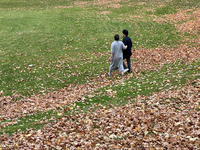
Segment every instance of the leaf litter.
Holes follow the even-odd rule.
[[[69,116],[64,115],[64,109],[58,110],[57,107],[61,107],[79,101],[84,101],[87,94],[92,96],[92,92],[98,88],[115,83],[120,83],[126,78],[133,77],[143,70],[158,70],[157,64],[163,65],[166,63],[172,63],[178,60],[182,60],[186,63],[198,59],[200,56],[199,45],[192,47],[186,44],[182,44],[175,48],[157,48],[148,50],[142,49],[133,51],[132,59],[137,59],[137,61],[132,62],[133,72],[115,81],[110,80],[103,72],[96,78],[89,78],[90,82],[83,85],[68,85],[63,89],[49,93],[45,95],[36,95],[32,97],[26,97],[17,101],[13,101],[12,98],[20,95],[15,95],[6,97],[0,96],[1,102],[0,116],[1,122],[12,118],[13,122],[5,122],[1,123],[1,128],[11,125],[17,124],[17,119],[37,112],[38,111],[44,112],[52,109],[56,110],[60,117],[58,121],[54,118],[52,123],[47,123],[44,128],[37,131],[30,129],[26,132],[22,132],[14,133],[10,136],[4,133],[0,135],[1,143],[0,147],[4,148],[37,148],[41,149],[45,147],[58,149],[69,148],[73,149],[84,148],[88,149],[93,148],[105,149],[110,148],[123,148],[127,149],[132,148],[141,147],[149,149],[166,148],[172,148],[176,147],[178,149],[199,147],[200,124],[199,119],[200,99],[200,80],[193,81],[196,86],[186,85],[181,89],[176,89],[155,93],[151,96],[147,97],[139,95],[134,99],[136,103],[130,103],[123,106],[114,106],[109,109],[99,104],[95,104],[90,108],[91,110],[98,106],[99,108],[90,114],[81,113],[77,114],[73,113],[80,108],[72,108],[72,114]],[[189,40],[188,42],[200,43],[196,40]],[[108,94],[114,92],[108,89]]]
[[[199,33],[200,31],[200,10],[198,9],[196,10],[190,9],[182,11],[172,14],[164,15],[163,18],[154,16],[155,17],[155,21],[159,23],[163,23],[168,22],[172,24],[176,23],[175,24],[175,27],[181,32],[195,33]]]
[[[155,93],[150,96],[146,96],[138,95],[135,99],[134,97],[135,103],[129,103],[124,106],[114,106],[111,108],[98,104],[91,106],[91,109],[98,106],[98,109],[91,113],[75,113],[76,109],[69,115],[62,115],[59,119],[45,125],[45,127],[37,131],[30,129],[26,132],[13,133],[12,136],[6,134],[0,135],[1,145],[2,148],[16,149],[23,148],[33,149],[31,148],[41,149],[45,148],[50,149],[63,149],[67,148],[74,149],[129,149],[140,148],[142,147],[146,149],[169,149],[173,148],[178,149],[194,149],[200,146],[199,138],[200,132],[200,120],[199,122],[200,112],[196,110],[200,108],[200,80],[197,79],[194,86],[190,85],[186,85],[181,89],[173,89]],[[59,113],[64,114],[64,110],[60,110]]]

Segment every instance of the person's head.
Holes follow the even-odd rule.
[[[125,29],[121,32],[123,33],[123,37],[128,36],[128,30]]]
[[[114,40],[118,41],[119,40],[119,36],[120,35],[116,34],[115,33]]]

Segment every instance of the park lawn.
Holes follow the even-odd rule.
[[[106,76],[109,65],[108,58],[110,54],[110,46],[113,40],[113,35],[118,33],[121,37],[121,31],[125,28],[129,30],[129,35],[133,41],[133,49],[136,50],[144,49],[148,50],[162,47],[164,49],[173,49],[181,44],[187,45],[186,54],[195,48],[199,49],[198,42],[187,42],[194,39],[199,39],[199,33],[194,30],[194,32],[178,32],[176,25],[186,22],[185,18],[177,22],[173,22],[169,19],[167,20],[165,15],[180,12],[180,9],[187,10],[187,16],[198,10],[199,2],[194,0],[182,4],[175,0],[170,3],[163,1],[151,1],[147,2],[139,1],[135,1],[111,3],[103,2],[99,4],[95,1],[60,1],[57,4],[50,0],[45,2],[35,1],[31,3],[27,1],[18,1],[13,3],[6,0],[0,2],[4,9],[0,9],[1,17],[1,30],[0,53],[1,63],[0,81],[1,99],[11,96],[13,100],[21,100],[25,98],[30,98],[36,95],[41,95],[64,88],[69,85],[100,84],[105,82],[104,86],[84,95],[81,100],[65,106],[58,106],[54,109],[43,111],[38,110],[33,113],[25,114],[24,117],[19,117],[11,119],[2,119],[0,123],[1,127],[1,134],[4,132],[11,134],[15,133],[19,134],[28,132],[32,130],[35,132],[40,129],[42,130],[44,125],[53,127],[55,122],[64,120],[68,116],[76,116],[92,114],[101,109],[107,112],[115,108],[133,104],[138,102],[137,97],[144,96],[146,97],[144,105],[151,95],[164,91],[179,90],[186,86],[194,86],[198,83],[200,68],[200,63],[199,59],[191,59],[189,54],[187,58],[177,57],[176,60],[169,63],[163,60],[165,64],[160,68],[158,63],[153,65],[158,68],[151,70],[147,69],[139,70],[135,67],[132,73],[121,77],[116,73],[111,77]],[[150,136],[155,133],[152,129],[147,131]],[[133,61],[140,61],[143,59],[136,56]],[[166,106],[169,100],[162,99]],[[180,100],[173,97],[170,102]],[[181,104],[174,107],[181,110]],[[198,113],[199,109],[196,105],[194,110]],[[99,130],[100,126],[93,126],[95,128]],[[189,20],[196,19],[191,17]],[[138,106],[142,108],[143,104]],[[102,81],[98,79],[102,77]]]
[[[70,1],[61,1],[57,4],[47,1],[41,4],[41,1],[27,2],[29,1],[17,1],[15,5],[8,1],[1,1],[2,6],[8,6],[1,10],[1,40],[1,49],[0,53],[1,61],[0,67],[1,67],[0,77],[1,82],[0,87],[5,96],[16,94],[31,95],[44,92],[47,93],[53,89],[57,90],[66,86],[66,84],[74,83],[81,84],[88,81],[86,77],[95,77],[99,75],[99,72],[107,72],[109,65],[108,59],[110,50],[110,46],[113,41],[114,34],[122,35],[121,31],[126,28],[130,31],[129,35],[133,41],[133,49],[144,48],[153,48],[161,46],[175,46],[184,38],[184,34],[179,33],[172,23],[159,23],[155,21],[156,17],[164,17],[164,7],[162,12],[160,6],[153,6],[147,3],[133,2],[129,5],[125,2],[116,3],[117,9],[109,3],[96,4],[92,5],[87,1],[84,3]],[[167,3],[163,2],[163,5],[170,5],[170,11],[165,14],[176,12],[176,8]]]

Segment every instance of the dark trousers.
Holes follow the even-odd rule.
[[[131,70],[131,65],[130,56],[125,56],[124,55],[123,60],[126,59],[129,71],[128,69],[128,72],[132,71]],[[123,63],[124,69],[128,68],[127,67],[123,61]]]

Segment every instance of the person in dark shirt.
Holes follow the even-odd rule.
[[[128,67],[129,70],[127,71],[130,72],[131,72],[131,62],[130,58],[132,54],[132,48],[131,50],[132,46],[132,41],[130,37],[128,37],[128,30],[124,29],[122,32],[122,36],[124,37],[122,42],[127,46],[127,49],[123,51],[123,60],[126,59],[127,63],[127,65],[128,65],[127,67],[123,61],[123,63],[124,69],[128,69],[127,68]]]

